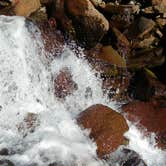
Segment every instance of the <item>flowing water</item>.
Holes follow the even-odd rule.
[[[96,153],[96,144],[88,138],[89,130],[82,130],[77,124],[75,118],[78,114],[92,104],[101,103],[107,105],[112,108],[116,109],[115,103],[111,102],[103,95],[101,87],[101,81],[95,77],[95,73],[83,58],[78,58],[72,50],[65,46],[62,54],[59,58],[49,59],[45,58],[46,53],[40,36],[40,32],[35,26],[30,24],[27,29],[25,18],[19,17],[12,17],[0,16],[0,149],[5,148],[9,149],[10,156],[0,156],[0,159],[9,159],[18,166],[26,166],[37,163],[40,166],[46,166],[51,163],[59,163],[70,166],[74,163],[79,166],[104,166],[108,164],[103,161],[98,159]],[[154,148],[153,138],[144,138],[140,132],[133,124],[129,124],[131,129],[125,134],[130,140],[129,148],[137,151],[149,166],[162,166],[166,165],[166,152]],[[53,78],[58,74],[60,70],[67,67],[72,74],[73,80],[77,83],[78,88],[73,94],[69,96],[63,101],[58,100],[54,95],[53,84]],[[34,133],[24,129],[20,131],[18,129],[20,125],[24,120],[28,113],[32,113],[37,114],[37,123]],[[87,89],[91,90],[90,96],[87,93]]]

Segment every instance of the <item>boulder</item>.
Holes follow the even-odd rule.
[[[54,80],[55,96],[61,99],[63,99],[67,96],[71,94],[76,90],[77,90],[77,84],[73,81],[72,76],[68,68],[65,68],[61,70],[55,78]]]
[[[100,104],[96,104],[88,108],[79,115],[77,119],[79,125],[80,125],[87,129],[91,129],[90,137],[93,138],[97,145],[97,152],[99,157],[101,158],[110,153],[116,150],[118,147],[126,142],[126,140],[123,135],[128,129],[128,126],[123,116],[119,113],[106,106]]]
[[[42,38],[43,38],[43,41],[46,52],[51,53],[52,56],[56,56],[60,55],[63,51],[64,42],[64,38],[62,34],[62,33],[57,30],[55,30],[54,24],[56,27],[56,21],[53,18],[49,24],[47,21],[37,22],[36,24],[40,30]],[[54,22],[54,20],[55,21],[55,25]]]
[[[39,9],[40,5],[40,0],[30,0],[32,1],[26,0],[14,0],[12,1],[14,8],[15,14],[19,16],[23,16],[27,17],[29,16],[38,9]]]
[[[76,33],[77,38],[79,42],[88,47],[92,47],[96,45],[102,38],[109,28],[109,24],[105,17],[98,11],[95,8],[92,3],[88,0],[83,0],[85,1],[79,0],[67,0],[66,3],[67,11],[71,17]]]
[[[165,149],[166,147],[166,120],[165,122],[166,116],[166,104],[165,106],[166,101],[164,100],[157,100],[149,102],[145,102],[135,101],[130,103],[122,107],[123,111],[127,113],[127,117],[130,121],[135,122],[140,122],[136,125],[138,125],[138,127],[142,128],[142,127],[147,129],[147,133],[144,134],[147,134],[148,132],[152,132],[156,133],[156,140],[158,144],[158,146]]]
[[[113,50],[112,46],[108,45],[109,46],[103,46],[99,55],[98,54],[98,58],[99,58],[105,61],[109,62],[109,63],[119,67],[126,67],[126,62],[124,58],[120,56],[118,52],[114,49]]]

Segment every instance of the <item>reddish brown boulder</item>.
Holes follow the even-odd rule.
[[[124,118],[121,114],[114,111],[110,108],[106,106],[100,104],[96,104],[88,108],[79,115],[77,120],[79,124],[83,126],[84,128],[88,128],[91,129],[90,137],[93,138],[97,145],[97,150],[98,156],[102,158],[105,155],[110,153],[116,150],[120,145],[125,143],[126,140],[123,135],[128,129],[128,126],[125,119]]]
[[[166,108],[165,101],[159,101],[155,100],[157,101],[145,102],[141,102],[137,101],[130,103],[127,105],[123,106],[123,111],[127,113],[127,116],[130,121],[135,122],[139,122],[139,127],[145,127],[147,130],[147,132],[155,132],[157,136],[157,139],[156,137],[159,146],[163,148],[166,148]]]
[[[71,94],[72,94],[73,91],[77,89],[77,84],[73,81],[72,76],[70,72],[66,67],[65,69],[61,70],[57,76],[56,77],[54,81],[54,83],[55,93],[56,97],[61,98],[62,98],[62,99]]]
[[[42,38],[44,43],[45,49],[49,54],[50,52],[53,56],[57,56],[61,54],[63,50],[64,43],[64,39],[63,35],[52,26],[54,24],[54,20],[56,25],[56,21],[54,19],[50,19],[49,22],[49,23],[45,21],[41,22],[38,22],[36,23],[40,30]],[[52,23],[53,21],[53,24]]]

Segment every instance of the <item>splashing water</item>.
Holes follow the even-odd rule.
[[[104,166],[108,164],[103,161],[98,159],[96,153],[96,144],[88,138],[89,130],[82,131],[76,122],[75,117],[82,111],[93,104],[99,103],[107,105],[112,108],[116,109],[114,103],[108,101],[102,92],[100,80],[96,78],[94,73],[86,61],[81,58],[76,57],[72,51],[66,46],[64,46],[64,50],[61,56],[52,60],[45,58],[44,46],[40,37],[40,31],[33,25],[28,25],[29,28],[26,27],[26,21],[21,17],[12,17],[0,16],[0,148],[8,148],[12,155],[6,156],[6,159],[10,159],[12,161],[18,166],[24,166],[36,163],[40,166],[45,166],[55,162],[70,166],[74,164],[80,166]],[[136,128],[130,125],[130,130],[126,135],[131,141],[128,147],[139,153],[149,166],[164,166],[165,162],[165,152],[154,148],[146,139],[142,139],[141,134]],[[78,89],[71,95],[67,97],[64,102],[60,101],[54,96],[53,83],[53,77],[57,75],[61,69],[66,67],[69,68],[72,74],[74,81],[78,84]],[[28,113],[32,113],[37,114],[37,118],[39,122],[34,132],[24,135],[18,131],[18,126],[24,119]],[[87,97],[86,92],[87,88],[91,89],[91,95]],[[0,156],[0,159],[4,159],[4,156]],[[142,144],[146,144],[143,148]]]

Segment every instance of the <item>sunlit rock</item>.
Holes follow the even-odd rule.
[[[84,45],[90,47],[92,47],[96,45],[102,38],[109,28],[109,24],[105,17],[98,11],[94,8],[93,4],[88,0],[83,0],[85,1],[79,0],[66,0],[67,10],[72,19],[73,25],[76,31],[76,35],[78,40]]]
[[[40,0],[30,0],[32,1],[26,0],[15,0],[11,1],[13,2],[15,14],[19,16],[25,16],[25,17],[29,16],[38,9],[39,9],[40,5]]]
[[[97,146],[97,150],[98,156],[102,158],[105,155],[110,153],[116,150],[120,145],[125,143],[126,140],[123,135],[128,129],[128,126],[124,118],[121,114],[114,111],[110,108],[106,106],[99,104],[92,106],[88,108],[79,115],[77,119],[78,123],[87,129],[91,129],[90,137],[96,142]]]

